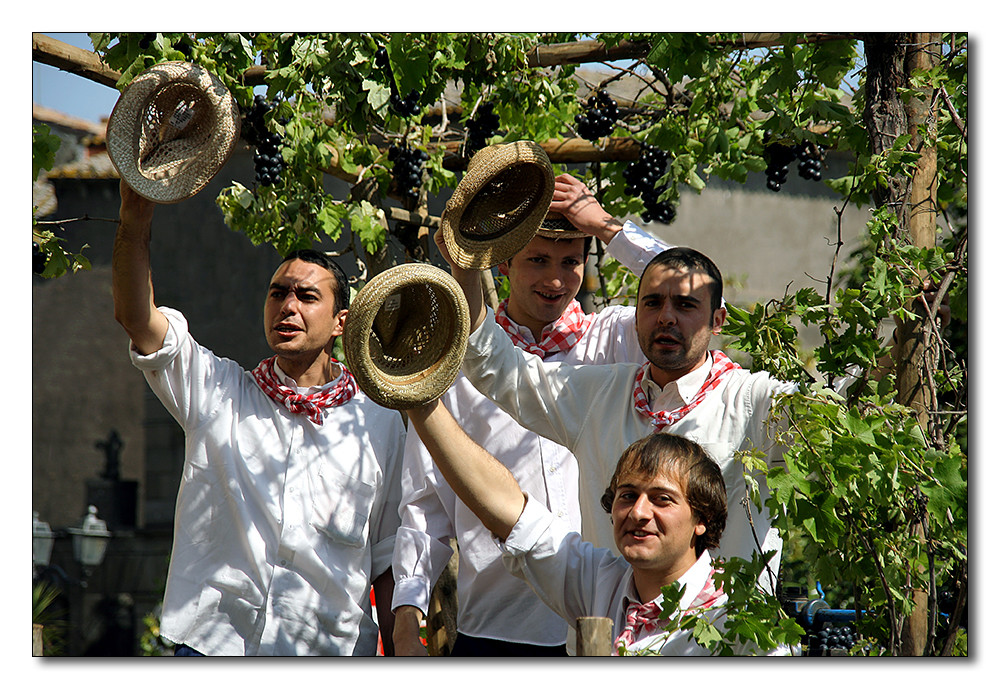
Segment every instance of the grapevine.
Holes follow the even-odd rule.
[[[406,146],[401,147],[393,145],[389,148],[388,155],[389,160],[394,163],[392,171],[393,175],[393,183],[397,192],[404,201],[414,201],[418,198],[422,177],[423,165],[430,158],[426,151]]]
[[[281,174],[285,167],[285,162],[281,154],[282,138],[279,134],[270,131],[267,125],[265,117],[269,112],[277,107],[278,103],[277,99],[269,102],[263,95],[257,94],[245,120],[244,136],[251,145],[255,146],[254,160],[255,174],[256,181],[261,185],[268,186],[279,183],[281,179]]]
[[[595,95],[590,96],[587,102],[588,110],[575,116],[575,120],[579,135],[583,138],[593,141],[609,135],[613,132],[618,115],[618,108],[616,102],[611,98],[606,90],[602,90]]]
[[[657,147],[641,142],[640,158],[626,166],[624,177],[627,184],[625,192],[641,199],[645,207],[641,218],[646,222],[655,221],[667,224],[671,223],[676,215],[676,209],[669,201],[660,201],[660,197],[665,190],[666,186],[659,186],[658,182],[665,173],[668,165],[668,155]]]
[[[467,132],[467,138],[465,146],[465,154],[468,158],[485,146],[487,141],[498,133],[499,117],[494,111],[492,103],[487,102],[478,108],[476,115],[468,120],[466,124]]]

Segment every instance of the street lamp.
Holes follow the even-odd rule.
[[[54,536],[49,524],[40,520],[37,511],[33,511],[33,529],[32,550],[33,568],[42,568],[47,567],[50,561],[54,540]]]
[[[84,574],[84,580],[91,575],[94,569],[101,564],[111,535],[106,526],[106,522],[97,517],[97,508],[91,504],[88,508],[88,513],[83,519],[80,528],[67,528],[68,533],[72,536],[73,542],[74,558],[81,564]]]

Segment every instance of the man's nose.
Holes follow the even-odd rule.
[[[635,501],[632,506],[630,513],[634,521],[641,522],[648,521],[651,517],[651,504],[645,495],[640,495]]]
[[[297,297],[294,293],[288,293],[282,301],[281,305],[280,312],[283,315],[297,312],[297,310],[299,303]]]
[[[658,322],[664,324],[671,324],[676,322],[676,312],[672,304],[666,301],[660,309],[657,318]]]

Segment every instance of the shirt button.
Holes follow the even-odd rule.
[[[282,566],[286,566],[287,563],[286,560],[282,559],[279,563]]]

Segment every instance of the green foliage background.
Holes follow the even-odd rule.
[[[786,543],[784,582],[812,589],[819,581],[839,605],[857,608],[862,636],[854,654],[898,654],[904,619],[914,611],[914,591],[928,592],[929,654],[965,652],[965,632],[952,624],[963,610],[941,615],[942,592],[966,592],[968,559],[967,322],[968,36],[942,33],[939,65],[911,76],[901,95],[934,103],[938,117],[918,134],[936,148],[939,239],[931,249],[912,246],[895,208],[874,208],[865,247],[842,266],[833,266],[825,294],[810,288],[759,305],[731,306],[725,334],[732,348],[748,355],[754,368],[800,384],[800,391],[774,405],[788,466],[769,470],[754,453],[746,457],[748,500],[757,500],[756,481],[766,475],[772,491],[769,503]],[[500,132],[492,141],[565,139],[575,136],[574,117],[587,106],[577,95],[576,66],[529,67],[534,47],[580,40],[576,34],[431,33],[409,34],[171,33],[143,34],[93,33],[94,49],[110,67],[121,71],[120,88],[150,66],[165,60],[192,60],[217,74],[245,111],[255,94],[244,72],[263,64],[267,97],[279,103],[268,124],[283,137],[287,175],[273,187],[228,186],[216,200],[230,226],[256,243],[270,243],[281,252],[348,232],[350,247],[360,258],[377,253],[393,230],[379,201],[393,196],[388,146],[405,144],[428,151],[422,191],[435,194],[455,187],[457,172],[446,164],[448,131],[421,115],[401,118],[388,105],[393,86],[372,59],[380,46],[386,47],[399,93],[418,92],[423,112],[440,103],[447,86],[459,86],[462,125],[487,101],[501,117]],[[872,153],[864,120],[866,69],[862,37],[820,41],[789,33],[776,45],[747,49],[740,34],[607,33],[591,36],[611,47],[627,41],[647,44],[647,51],[616,74],[643,69],[650,85],[622,115],[613,134],[660,147],[672,156],[662,182],[663,198],[679,204],[681,190],[700,192],[710,177],[742,182],[766,169],[768,144],[810,142],[853,155],[851,174],[824,182],[848,203],[866,208],[895,175],[910,176],[919,154],[907,134],[883,152]],[[917,320],[922,277],[948,287],[953,324],[925,328],[936,360],[927,377],[936,405],[926,426],[895,400],[889,337],[882,323]],[[705,632],[704,641],[722,653],[748,640],[763,648],[796,641],[803,632],[777,599],[754,586],[766,558],[726,563],[726,585],[732,602],[731,625],[722,639]],[[626,193],[623,161],[592,164],[587,175],[607,210],[620,217],[642,211],[641,202]],[[375,196],[334,199],[323,189],[322,178],[335,162],[341,172],[378,188]],[[608,300],[627,301],[635,280],[611,260],[601,267]],[[45,277],[86,266],[86,258],[61,254],[56,237],[40,235],[49,259]],[[51,164],[52,137],[34,132],[33,174]],[[815,351],[802,351],[797,332],[808,326],[819,327],[824,341]],[[847,373],[853,382],[838,395],[830,391],[836,380]]]

